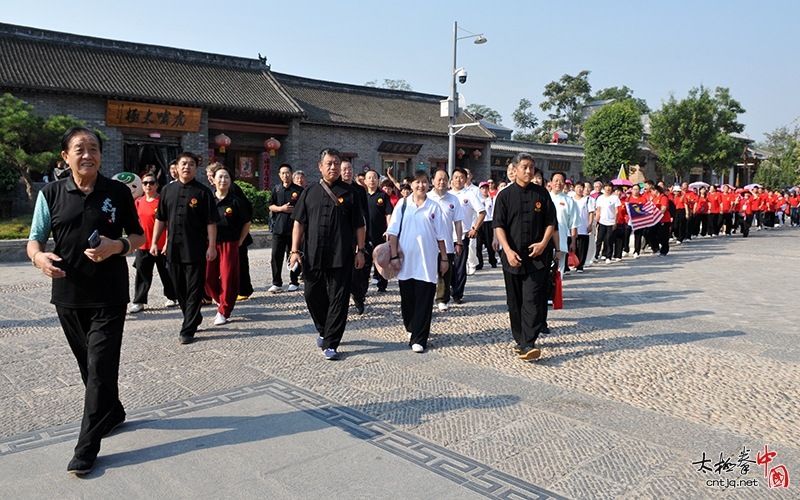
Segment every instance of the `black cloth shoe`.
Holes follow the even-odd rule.
[[[513,349],[513,352],[517,354],[518,354],[521,352],[522,348],[522,346],[518,344],[516,344]]]
[[[106,430],[103,434],[104,438],[108,436],[112,433],[118,428],[125,422],[125,413],[120,416],[114,417],[110,422]]]
[[[182,344],[189,344],[193,343],[195,337],[191,336],[187,336],[181,335],[179,338],[179,343]]]
[[[74,456],[70,461],[67,468],[67,472],[72,474],[79,475],[83,475],[87,474],[92,471],[95,460],[91,460],[81,459]]]
[[[518,355],[519,359],[527,360],[531,360],[538,359],[541,355],[541,350],[537,348],[533,347],[524,347]]]
[[[461,298],[454,298],[454,303],[457,304],[463,304],[463,299]]]
[[[552,333],[547,325],[544,325],[540,330],[540,334],[546,335]]]
[[[363,300],[353,300],[355,301],[356,311],[358,315],[362,315],[364,312],[365,305]]]

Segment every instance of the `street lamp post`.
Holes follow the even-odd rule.
[[[457,22],[454,22],[453,33],[453,49],[450,93],[447,102],[447,116],[449,116],[448,139],[448,174],[451,179],[455,166],[455,156],[456,146],[455,137],[457,133],[465,127],[473,124],[463,125],[456,130],[456,119],[458,115],[458,95],[456,78],[460,79],[462,84],[466,82],[467,74],[463,68],[459,69],[457,66],[457,43],[459,39],[476,38],[474,44],[481,44],[486,43],[487,39],[480,34],[474,34],[462,28],[460,28],[470,34],[462,37],[458,37],[458,27]]]

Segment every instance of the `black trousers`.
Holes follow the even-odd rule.
[[[674,231],[674,235],[676,240],[682,242],[687,238],[688,234],[688,222],[686,214],[685,209],[677,209],[675,214],[675,218],[673,222]]]
[[[528,347],[533,347],[546,320],[545,313],[547,309],[547,296],[545,282],[549,273],[549,269],[542,269],[531,273],[518,275],[504,271],[504,277],[512,334],[515,342],[523,348]]]
[[[590,235],[586,234],[579,234],[576,241],[576,250],[579,261],[579,265],[577,266],[577,270],[583,270],[587,258],[588,250],[590,243]]]
[[[449,303],[451,296],[451,287],[452,279],[455,257],[455,253],[447,253],[448,265],[449,263],[447,272],[443,275],[437,273],[438,278],[435,297],[435,303],[442,303],[446,304]],[[441,253],[437,259],[437,266],[441,261]]]
[[[698,235],[694,232],[696,227],[698,227],[697,218],[696,214],[690,214],[687,219],[687,228],[686,239],[690,239],[695,236]]]
[[[250,274],[247,240],[239,247],[239,286],[238,295],[250,297],[254,292]]]
[[[426,348],[429,336],[432,316],[432,306],[436,290],[436,284],[414,279],[399,281],[401,300],[401,308],[405,331],[412,333],[408,345],[419,344]]]
[[[470,240],[468,237],[464,237],[462,243],[463,243],[461,255],[455,255],[452,277],[452,297],[455,299],[459,299],[463,298],[465,286],[467,279],[467,263],[469,252],[469,246]]]
[[[613,226],[606,226],[598,223],[597,230],[596,255],[601,256],[608,259],[612,258],[612,248]]]
[[[59,321],[78,364],[83,382],[85,386],[84,409],[78,442],[75,448],[75,457],[87,460],[94,460],[99,452],[102,436],[125,416],[124,408],[119,400],[118,381],[120,354],[125,317],[125,305],[96,308],[71,308],[56,306]]]
[[[741,229],[743,237],[748,237],[749,233],[751,227],[753,222],[754,216],[753,214],[745,214],[741,219]]]
[[[723,217],[722,213],[714,214],[716,213],[712,213],[708,215],[709,220],[710,234],[715,236],[719,235],[722,225]]]
[[[479,262],[477,268],[479,269],[483,268],[483,247],[486,247],[489,263],[491,267],[496,267],[496,262],[497,262],[495,250],[492,248],[493,232],[491,221],[485,221],[478,230],[476,245],[476,252]]]
[[[272,284],[279,287],[282,287],[282,269],[284,264],[287,251],[291,250],[292,236],[288,235],[273,234],[272,245],[271,265],[272,273]],[[301,270],[296,271],[290,271],[290,283],[295,285],[299,284],[298,278]]]
[[[198,327],[202,322],[201,308],[206,278],[206,261],[192,263],[180,263],[170,262],[168,267],[170,276],[174,285],[177,298],[184,316],[184,320],[180,332],[180,336],[194,337]]]
[[[378,272],[377,267],[373,266],[373,276],[372,274],[373,279],[377,280],[377,287],[379,291],[385,291],[388,285],[388,281]]]
[[[667,255],[669,251],[669,245],[670,223],[659,223],[651,228],[651,233],[650,233],[652,240],[651,247],[653,248],[653,252],[659,252],[663,255]]]
[[[352,266],[338,268],[320,269],[304,269],[305,283],[304,296],[313,322],[319,334],[323,339],[323,349],[337,349],[341,341],[346,325],[352,277]]]
[[[166,259],[165,255],[160,254],[156,257],[152,256],[148,251],[137,248],[135,257],[134,266],[136,270],[135,281],[135,295],[132,303],[147,304],[148,294],[152,284],[153,272],[153,267],[156,267],[162,284],[165,296],[170,300],[176,300],[176,294],[167,267]]]
[[[725,234],[730,235],[733,228],[733,214],[731,213],[725,213],[723,214],[722,215],[722,221],[725,226]]]
[[[627,226],[619,226],[612,232],[613,236],[613,257],[617,259],[622,259],[622,254],[626,246],[625,241],[626,236],[628,236],[626,229]]]
[[[367,251],[365,255],[364,266],[360,269],[353,268],[353,275],[351,285],[351,293],[354,300],[362,302],[364,301],[369,285],[370,277],[370,271],[373,266],[372,250],[371,246],[367,246]]]
[[[634,240],[634,254],[641,255],[642,246],[642,242],[645,232],[647,228],[639,229],[633,232]]]

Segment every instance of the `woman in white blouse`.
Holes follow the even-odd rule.
[[[391,265],[399,270],[398,278],[401,297],[401,307],[404,325],[409,337],[409,344],[414,352],[421,353],[425,351],[430,330],[433,303],[435,296],[438,273],[444,274],[449,269],[444,239],[450,237],[438,203],[428,199],[429,181],[426,171],[417,171],[411,184],[412,194],[398,202],[392,214],[387,232],[391,249]],[[405,257],[401,262],[400,251]]]

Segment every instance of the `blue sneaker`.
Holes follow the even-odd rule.
[[[319,336],[317,339],[317,346],[320,348],[322,348],[324,339],[322,336]]]
[[[339,355],[335,349],[329,348],[324,350],[324,355],[327,360],[339,360]]]

